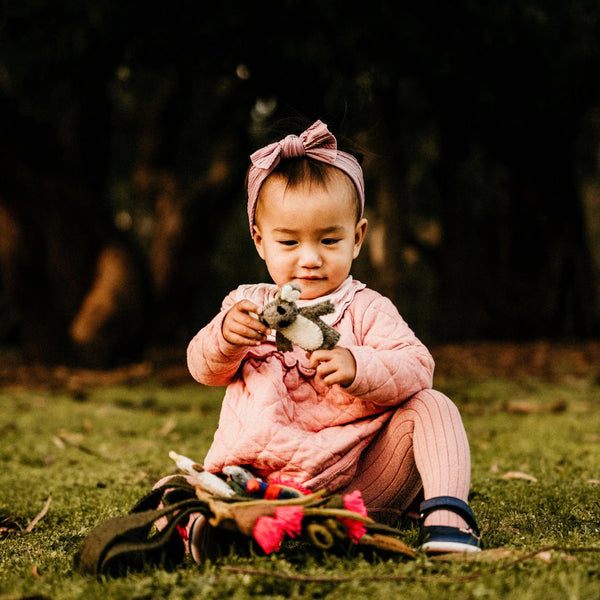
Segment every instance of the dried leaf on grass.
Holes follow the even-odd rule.
[[[530,414],[553,413],[565,412],[568,403],[564,400],[560,400],[555,402],[543,404],[527,401],[512,401],[508,403],[507,408],[508,412],[519,414]]]
[[[518,558],[524,554],[521,550],[500,547],[483,550],[480,552],[456,553],[448,553],[430,557],[433,561],[446,562],[494,562],[506,559],[514,559]]]
[[[53,438],[55,444],[58,446],[60,442],[73,447],[89,455],[105,459],[110,459],[110,457],[100,452],[95,451],[84,444],[84,434],[69,432],[63,429],[59,433],[58,437]]]
[[[569,562],[577,561],[575,557],[570,555],[563,552],[551,551],[543,551],[536,554],[535,558],[549,565],[554,564],[557,560]]]
[[[157,433],[160,436],[165,437],[171,434],[175,429],[177,425],[177,420],[172,418],[167,420]]]
[[[558,560],[565,561],[573,561],[577,559],[558,548],[548,548],[535,552],[524,553],[524,551],[512,548],[506,548],[500,547],[483,550],[480,552],[458,553],[449,553],[431,557],[431,560],[442,562],[478,562],[491,563],[508,559],[515,561],[525,557],[534,560],[538,560],[548,565],[552,564]]]
[[[519,479],[528,481],[533,482],[537,482],[538,480],[537,478],[529,474],[523,472],[515,471],[511,471],[502,475],[502,479],[506,480],[513,479]]]

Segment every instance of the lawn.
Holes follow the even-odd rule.
[[[472,506],[482,528],[486,550],[476,561],[430,559],[418,553],[415,560],[355,554],[339,556],[292,546],[272,556],[230,554],[225,558],[199,566],[187,561],[173,572],[154,568],[119,579],[94,579],[73,570],[73,556],[86,534],[101,520],[124,514],[162,476],[176,471],[168,450],[202,460],[216,426],[222,390],[204,388],[192,383],[167,381],[150,375],[111,385],[42,388],[18,384],[0,389],[0,451],[3,467],[0,477],[0,600],[27,598],[75,599],[284,598],[409,598],[422,599],[512,598],[516,600],[595,599],[600,598],[600,385],[591,377],[573,377],[551,382],[539,377],[444,376],[435,385],[455,400],[463,415],[472,448]],[[406,523],[404,542],[414,545],[418,534],[416,526]]]

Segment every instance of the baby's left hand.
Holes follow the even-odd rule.
[[[317,350],[310,354],[306,354],[309,358],[309,366],[315,369],[317,374],[328,387],[337,384],[343,386],[348,386],[354,381],[356,374],[356,363],[352,353],[347,349],[339,346],[329,350]]]

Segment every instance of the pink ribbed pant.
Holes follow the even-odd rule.
[[[398,407],[391,419],[362,454],[355,477],[343,492],[359,489],[368,508],[375,514],[384,509],[404,512],[422,489],[425,499],[441,496],[453,496],[467,502],[470,483],[470,452],[467,437],[458,409],[446,396],[436,390],[423,390]],[[435,511],[426,520],[426,525],[445,525],[464,528],[465,522],[456,515],[447,511]]]

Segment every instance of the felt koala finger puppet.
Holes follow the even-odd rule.
[[[340,337],[340,333],[324,322],[319,316],[334,312],[335,308],[331,301],[322,302],[306,307],[298,307],[296,301],[300,298],[301,292],[300,286],[294,283],[285,283],[274,300],[264,306],[259,315],[260,321],[268,327],[276,330],[276,345],[278,350],[285,352],[293,350],[293,343],[310,352],[320,349],[332,349],[337,343]]]

